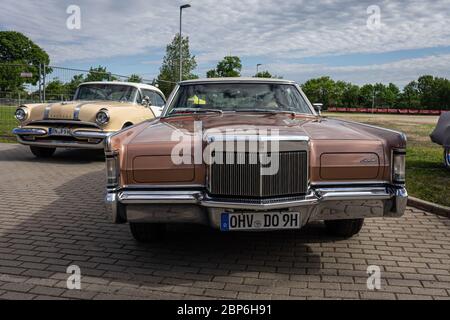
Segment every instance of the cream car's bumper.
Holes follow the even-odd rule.
[[[406,208],[408,194],[405,188],[391,185],[384,186],[311,188],[308,195],[301,197],[256,201],[244,200],[229,200],[209,198],[203,190],[142,190],[136,189],[108,190],[106,200],[113,222],[118,223],[129,222],[152,223],[192,223],[209,225],[215,228],[220,228],[220,217],[223,212],[245,212],[292,211],[301,213],[302,225],[314,220],[334,220],[379,217],[399,217],[403,215]]]
[[[42,128],[31,128],[23,127],[13,129],[12,133],[17,136],[17,139],[19,143],[26,145],[41,147],[62,148],[73,148],[96,149],[104,149],[104,140],[110,135],[115,132],[108,132],[80,129],[73,129],[70,136],[49,136],[48,129]]]

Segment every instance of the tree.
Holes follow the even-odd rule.
[[[88,74],[85,79],[86,82],[97,81],[112,81],[117,80],[117,77],[112,76],[111,74],[112,73],[107,71],[106,67],[99,66],[96,68],[91,67]]]
[[[209,78],[216,77],[240,77],[240,73],[242,69],[242,64],[240,58],[236,56],[225,56],[224,59],[218,62],[216,69],[209,70],[207,73],[207,77]]]
[[[266,71],[261,71],[255,74],[254,77],[259,78],[274,78],[269,71],[265,70]]]
[[[22,33],[11,31],[0,31],[0,90],[4,91],[9,90],[9,91],[20,90],[22,89],[23,84],[28,83],[35,85],[39,79],[39,65],[42,64],[48,65],[50,61],[48,55],[45,51],[24,35]],[[21,78],[20,73],[23,72],[33,73],[31,78]],[[46,73],[50,73],[52,71],[50,68],[46,68]],[[18,66],[11,66],[15,64]]]
[[[166,53],[163,59],[162,65],[160,68],[160,73],[157,78],[159,87],[167,97],[169,95],[180,78],[179,63],[179,52],[180,36],[178,33],[173,39],[171,43],[166,46]],[[182,76],[183,81],[184,80],[199,78],[191,72],[197,67],[195,56],[191,55],[189,47],[189,37],[181,37],[182,53],[182,65],[183,69]]]
[[[79,75],[74,75],[70,82],[65,84],[66,90],[67,93],[73,96],[77,88],[81,83],[85,82],[85,79],[83,74],[77,74]]]
[[[128,79],[128,82],[141,83],[143,82],[142,76],[141,78],[140,76],[136,74],[132,74]]]
[[[360,89],[359,96],[359,105],[368,108],[372,108],[370,107],[375,106],[374,95],[375,91],[374,90],[374,86],[370,84],[365,84],[367,85],[363,85]]]
[[[359,107],[359,98],[360,90],[359,86],[349,83],[342,81],[337,81],[335,85],[336,87],[335,91],[336,97],[336,105],[340,107],[344,107],[353,108]]]
[[[399,107],[405,109],[416,109],[420,108],[420,95],[418,90],[418,86],[416,81],[412,81],[405,86],[402,93],[400,94],[399,101]]]
[[[323,104],[325,108],[336,104],[337,99],[335,82],[328,76],[324,76],[319,78],[311,79],[306,82],[302,85],[302,89],[312,103],[319,103],[319,102]]]

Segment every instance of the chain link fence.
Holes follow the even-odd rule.
[[[130,76],[116,74],[108,72],[97,71],[99,69],[87,70],[69,68],[40,64],[39,67],[22,64],[0,63],[0,139],[10,138],[13,137],[11,130],[18,125],[14,117],[14,113],[18,105],[36,103],[47,103],[72,100],[76,89],[80,83],[88,81],[130,81]],[[155,84],[156,80],[140,79],[142,83]]]

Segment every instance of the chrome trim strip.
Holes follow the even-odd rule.
[[[59,148],[57,147],[63,148],[67,148],[90,149],[104,149],[104,145],[100,142],[95,144],[85,143],[81,143],[62,141],[56,140],[38,141],[40,142],[34,141],[27,141],[20,138],[20,136],[17,136],[17,138],[18,142],[24,145],[37,146],[44,147]]]
[[[356,187],[354,188],[324,188],[312,190],[301,200],[292,200],[269,203],[257,203],[225,201],[219,201],[206,197],[205,193],[199,190],[189,191],[166,190],[152,191],[139,191],[123,190],[118,192],[118,201],[124,204],[196,204],[204,207],[213,208],[221,208],[259,210],[271,210],[301,206],[309,206],[328,201],[367,200],[387,200],[397,196],[407,197],[405,188],[383,187]],[[407,205],[403,202],[399,203],[400,211]]]
[[[83,131],[79,130],[81,131],[74,131],[72,132],[72,136],[78,138],[94,138],[104,139],[109,136],[113,134],[113,132],[103,132],[87,131]]]
[[[206,137],[208,143],[218,142],[241,141],[256,141],[260,142],[285,141],[296,141],[309,142],[310,138],[307,136],[270,136],[248,135],[212,135]]]
[[[164,203],[171,204],[194,204],[198,203],[200,198],[202,197],[202,193],[198,191],[165,191],[161,192],[155,191],[150,193],[146,191],[126,191],[118,193],[118,198],[119,202],[126,204],[160,204]]]
[[[121,188],[124,189],[137,190],[141,189],[148,190],[157,190],[161,189],[166,190],[171,190],[187,188],[192,189],[200,189],[205,188],[205,185],[197,184],[182,184],[162,185],[146,185],[142,184],[144,185],[125,185]]]
[[[43,119],[45,120],[49,119],[49,114],[51,110],[51,107],[56,103],[53,103],[49,104],[45,107]]]
[[[77,121],[78,119],[79,121],[79,115],[81,108],[85,105],[93,103],[91,102],[83,102],[85,103],[81,103],[77,105],[76,106],[74,109],[74,114],[73,119]]]
[[[65,120],[35,120],[37,121],[33,121],[26,124],[29,125],[38,125],[55,124],[62,125],[69,124],[78,125],[82,125],[94,127],[100,129],[102,128],[95,123],[83,121]]]
[[[13,134],[18,135],[29,135],[42,136],[47,134],[47,132],[45,129],[27,128],[14,128],[12,131]]]
[[[331,181],[313,182],[312,181],[310,185],[313,187],[318,186],[316,187],[327,186],[333,187],[336,186],[343,186],[364,185],[389,185],[392,183],[388,181],[377,181],[373,180],[375,181],[355,181],[341,182]]]

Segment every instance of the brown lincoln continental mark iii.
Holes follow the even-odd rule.
[[[132,234],[139,241],[149,241],[157,238],[168,223],[191,223],[208,225],[223,231],[299,229],[308,222],[323,220],[330,233],[342,237],[350,237],[360,231],[365,218],[403,216],[408,198],[405,188],[405,157],[406,137],[403,133],[358,123],[321,117],[295,82],[285,80],[245,78],[226,78],[222,79],[193,80],[181,82],[170,96],[160,119],[143,122],[106,138],[107,193],[106,200],[115,223],[129,222]]]
[[[80,85],[77,89],[73,101],[56,103],[21,105],[16,111],[15,115],[21,126],[12,130],[19,142],[25,145],[29,145],[33,154],[38,157],[51,157],[57,147],[66,148],[104,149],[104,139],[109,135],[124,128],[148,119],[152,119],[160,115],[162,107],[166,102],[163,93],[156,87],[144,84],[121,82],[88,82]]]

